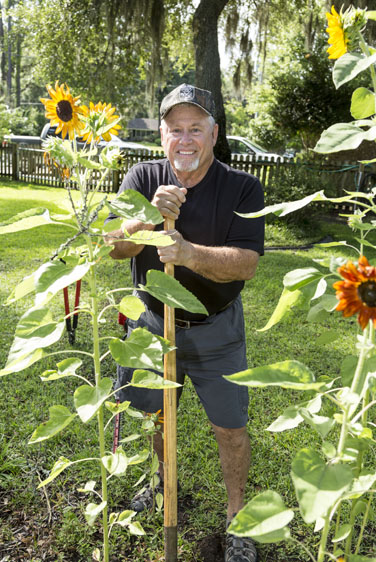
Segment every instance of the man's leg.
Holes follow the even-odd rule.
[[[212,424],[216,437],[218,445],[221,464],[228,497],[227,526],[233,517],[244,505],[244,496],[250,463],[250,443],[246,428],[233,429],[223,428]],[[227,534],[226,539],[225,562],[257,562],[257,553],[255,545],[252,539]]]
[[[236,513],[244,506],[244,495],[250,464],[250,442],[246,427],[233,429],[218,427],[212,423],[212,425],[218,445],[220,459],[223,475],[228,497],[227,519],[231,520]]]

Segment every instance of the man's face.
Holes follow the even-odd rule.
[[[216,142],[218,133],[218,126],[211,123],[208,115],[198,107],[190,104],[183,104],[174,107],[169,111],[160,128],[162,146],[168,159],[176,170],[183,172],[190,172],[201,171],[205,174],[213,159],[213,148]]]

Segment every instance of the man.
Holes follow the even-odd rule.
[[[166,247],[139,246],[119,239],[123,237],[121,231],[110,232],[109,241],[115,244],[111,256],[115,259],[132,258],[132,275],[134,284],[144,283],[148,269],[163,269],[165,263],[174,263],[175,277],[206,306],[209,316],[188,313],[182,310],[176,310],[177,375],[182,384],[185,373],[190,377],[210,421],[218,444],[220,460],[228,496],[227,524],[244,505],[244,492],[250,464],[250,444],[246,428],[248,409],[248,389],[225,380],[222,376],[247,369],[243,314],[240,293],[245,281],[252,278],[263,250],[264,223],[262,218],[249,220],[239,217],[235,212],[251,212],[263,209],[263,192],[259,181],[254,177],[221,163],[214,158],[213,150],[218,134],[218,127],[214,119],[214,103],[210,92],[183,83],[163,98],[160,110],[161,122],[161,140],[167,159],[151,161],[135,165],[126,176],[119,191],[134,189],[140,192],[157,207],[163,216],[175,220],[176,230],[168,231],[176,243]],[[151,332],[163,335],[163,304],[141,291],[139,295],[147,309],[137,322],[130,321],[129,331],[138,326],[147,327]],[[119,391],[120,400],[131,400],[132,405],[147,412],[156,412],[163,408],[162,391],[129,388]],[[255,562],[257,556],[253,541],[228,535],[225,562]],[[149,505],[150,489],[133,499],[132,508],[140,511]],[[154,226],[134,220],[127,222],[126,229],[131,234],[142,229],[153,230]],[[118,366],[118,389],[132,377],[132,370]],[[161,435],[155,441],[155,448],[160,460],[160,478],[163,486],[163,444]]]

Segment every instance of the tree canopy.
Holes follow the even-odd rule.
[[[43,122],[42,108],[38,101],[45,92],[45,83],[67,82],[75,95],[80,94],[84,102],[101,100],[115,105],[123,118],[123,126],[133,117],[158,117],[158,106],[163,96],[178,84],[185,81],[213,91],[217,109],[220,134],[217,155],[224,160],[228,159],[229,153],[225,137],[226,132],[241,132],[265,143],[271,148],[282,148],[288,144],[311,146],[320,131],[348,101],[344,89],[339,98],[331,86],[330,67],[326,53],[325,12],[329,7],[327,0],[48,0],[0,0],[0,95],[9,108],[21,106],[24,114],[35,120],[35,115],[29,111],[39,109],[38,123]],[[376,7],[376,0],[367,3],[369,9]]]

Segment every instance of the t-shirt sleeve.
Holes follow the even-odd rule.
[[[253,250],[262,255],[264,254],[264,242],[265,222],[264,217],[252,218],[248,218],[240,217],[237,213],[252,213],[264,209],[264,195],[262,186],[259,180],[253,176],[249,176],[244,178],[244,182],[241,188],[241,195],[237,204],[235,210],[226,241],[226,245]]]

